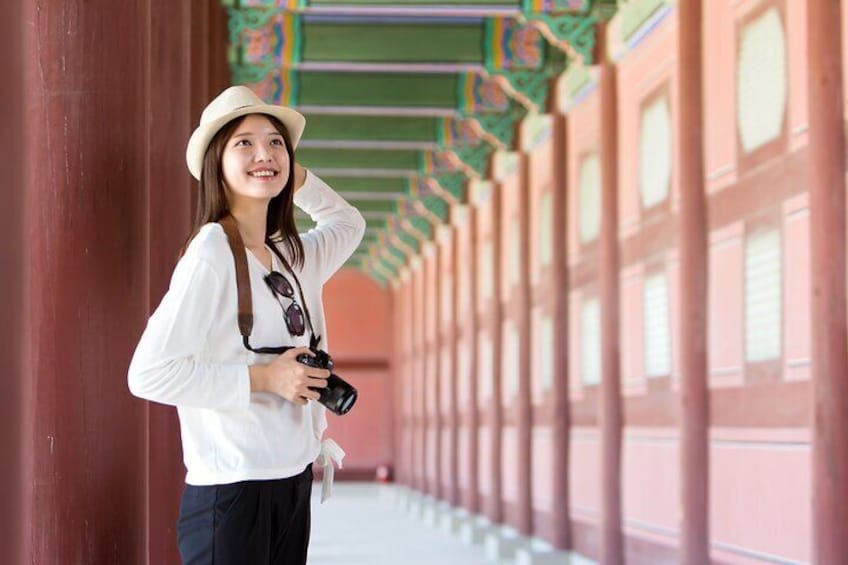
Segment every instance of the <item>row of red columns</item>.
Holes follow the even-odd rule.
[[[838,563],[848,558],[848,353],[846,349],[845,259],[845,171],[840,13],[839,1],[819,0],[809,3],[808,28],[810,59],[810,169],[814,368],[816,396],[814,431],[814,510],[816,563]],[[679,28],[680,116],[677,133],[683,157],[680,162],[681,194],[679,228],[681,268],[681,504],[682,512],[680,561],[691,565],[709,562],[709,395],[707,383],[707,211],[704,188],[702,0],[681,0],[678,5]],[[457,363],[451,363],[453,374],[441,376],[437,371],[417,372],[418,391],[424,391],[428,375],[455,393],[458,379],[470,379],[473,392],[465,425],[469,426],[468,447],[475,468],[457,469],[457,441],[450,441],[450,491],[441,492],[441,465],[437,465],[436,486],[425,484],[426,427],[441,421],[426,422],[427,403],[418,405],[417,457],[406,471],[407,484],[456,504],[458,472],[470,474],[464,505],[470,512],[483,514],[496,523],[504,523],[502,460],[516,461],[519,499],[516,524],[520,534],[533,535],[531,464],[532,407],[528,371],[521,371],[517,412],[518,452],[502,454],[501,433],[505,426],[499,354],[502,349],[501,265],[502,221],[496,221],[489,239],[493,246],[494,289],[490,303],[478,305],[476,260],[452,267],[455,280],[458,268],[470,270],[474,316],[457,321],[456,330],[441,336],[454,346],[468,332],[474,345],[479,331],[488,331],[496,357],[492,365],[492,408],[478,413],[476,395],[480,351],[474,346],[457,354],[471,356],[470,374],[457,374]],[[602,310],[602,378],[600,402],[602,465],[601,561],[609,564],[624,563],[626,553],[622,530],[621,461],[623,419],[619,370],[619,284],[617,217],[617,102],[615,66],[602,52],[600,65],[602,194],[599,279]],[[554,434],[560,444],[554,454],[554,542],[560,548],[571,547],[568,512],[569,420],[568,381],[565,352],[555,355]],[[426,340],[418,340],[423,311],[437,306],[424,304],[426,278],[414,269],[411,278],[418,309],[404,323],[415,325],[411,339],[425,348],[410,347],[413,358],[426,359]],[[478,427],[491,431],[490,497],[481,501],[477,482]],[[521,155],[520,208],[522,249],[527,249],[527,157]],[[566,288],[565,238],[555,237],[553,273],[555,288]],[[525,338],[529,332],[529,289],[525,275],[517,291],[519,310],[518,330]],[[561,163],[555,163],[554,209],[564,209],[565,174]],[[555,335],[567,335],[567,300],[556,302]],[[555,162],[566,149],[564,119],[554,120]],[[496,184],[489,203],[496,218],[501,218],[502,194]],[[529,367],[529,340],[521,338],[519,352],[520,366]],[[481,237],[476,225],[479,209],[472,204],[469,213],[474,238]],[[459,422],[453,405],[448,423],[453,438]],[[471,255],[476,258],[481,249],[476,238]],[[523,275],[529,273],[526,256],[521,267]],[[454,287],[452,311],[458,313]],[[435,458],[442,457],[436,440]]]

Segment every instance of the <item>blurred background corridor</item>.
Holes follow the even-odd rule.
[[[329,433],[347,452],[333,499],[315,508],[311,564],[563,563],[654,564],[848,563],[848,332],[846,322],[845,78],[848,74],[848,7],[831,0],[349,0],[6,0],[0,22],[0,85],[3,338],[0,342],[0,501],[0,564],[178,564],[175,527],[184,475],[176,411],[130,397],[126,369],[146,320],[161,298],[191,224],[197,189],[184,165],[185,144],[205,104],[229,84],[247,84],[267,101],[297,108],[308,120],[296,158],[363,212],[368,228],[359,250],[323,289],[335,370],[360,390],[352,413],[331,419]],[[297,216],[302,232],[313,226],[306,216]]]

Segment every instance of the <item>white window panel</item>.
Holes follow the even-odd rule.
[[[748,24],[742,32],[738,54],[737,107],[737,118],[741,143],[746,152],[750,152],[779,136],[783,126],[787,97],[787,80],[786,39],[778,8],[773,7]]]
[[[450,273],[442,275],[441,286],[441,319],[443,325],[450,323],[452,319],[452,305],[453,283],[453,278]]]
[[[600,161],[597,153],[593,153],[584,158],[580,166],[579,181],[579,209],[580,219],[579,224],[581,241],[587,243],[595,239],[599,234],[601,218],[601,208]]]
[[[776,229],[750,234],[746,240],[745,259],[745,337],[747,362],[755,362],[779,358],[781,351],[781,320],[782,316],[780,236]]]
[[[481,291],[481,299],[485,301],[492,298],[494,286],[493,273],[493,246],[491,241],[487,241],[482,244],[480,253],[478,257],[479,261],[478,269],[479,283]]]
[[[640,193],[643,207],[647,209],[666,200],[668,196],[671,177],[672,161],[672,138],[670,114],[667,97],[663,96],[643,109],[641,120],[640,133]]]
[[[521,275],[521,246],[520,231],[521,227],[519,222],[513,221],[510,230],[510,239],[509,243],[510,249],[509,259],[510,265],[510,275],[509,279],[511,285],[515,285],[519,283]]]
[[[539,267],[545,267],[551,264],[552,260],[553,215],[552,198],[552,192],[549,190],[544,192],[540,200],[539,217],[539,249]]]
[[[671,353],[669,298],[667,278],[664,272],[650,277],[644,283],[644,311],[645,359],[646,373],[649,377],[670,375]]]
[[[478,402],[488,401],[492,394],[493,366],[493,352],[491,340],[488,335],[480,334],[478,340]]]
[[[541,317],[540,327],[540,334],[538,337],[538,343],[540,359],[540,364],[539,368],[541,389],[544,394],[552,389],[553,373],[553,366],[554,344],[553,324],[550,316],[545,315]]]
[[[519,356],[519,337],[518,332],[514,324],[510,321],[505,321],[503,329],[502,373],[501,377],[503,381],[503,390],[506,400],[518,392],[519,377],[521,370]]]
[[[581,380],[586,385],[600,384],[601,376],[601,342],[600,307],[598,299],[594,298],[585,301],[582,306],[581,317]]]

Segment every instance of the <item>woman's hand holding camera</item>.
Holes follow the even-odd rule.
[[[314,355],[308,347],[291,349],[268,364],[262,365],[254,365],[249,368],[250,374],[251,392],[270,392],[299,405],[304,405],[309,400],[316,400],[320,399],[320,393],[316,390],[326,388],[330,370],[311,367],[297,361],[297,357],[302,354]]]

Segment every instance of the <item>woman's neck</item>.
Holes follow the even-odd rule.
[[[230,212],[235,219],[245,247],[251,248],[264,246],[266,236],[267,214],[268,202],[241,203],[237,206],[232,206]]]

